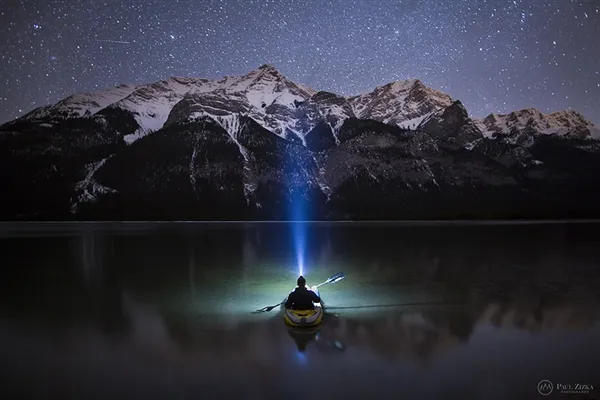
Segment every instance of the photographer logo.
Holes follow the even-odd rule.
[[[551,394],[553,392],[554,388],[553,383],[548,380],[542,380],[538,383],[537,387],[538,393],[543,396],[547,396]]]
[[[588,394],[594,390],[594,386],[590,384],[584,384],[580,383],[568,384],[560,383],[554,384],[548,380],[541,380],[537,385],[537,389],[539,394],[543,396],[547,396],[556,391],[562,394],[570,394],[577,395]]]

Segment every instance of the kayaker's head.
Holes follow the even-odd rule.
[[[301,275],[297,280],[297,286],[303,288],[306,286],[306,279]]]

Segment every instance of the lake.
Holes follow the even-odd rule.
[[[600,398],[600,224],[363,224],[353,223],[333,224],[6,224],[0,226],[1,299],[0,312],[0,343],[3,390],[13,398],[150,398],[183,399],[218,398],[271,399],[316,398],[441,399]],[[342,270],[347,279],[320,288],[328,313],[320,331],[312,335],[297,335],[286,330],[279,308],[258,315],[251,312],[280,302],[293,289],[300,269],[311,286]]]

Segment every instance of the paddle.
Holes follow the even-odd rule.
[[[406,307],[427,306],[464,306],[464,303],[458,302],[414,302],[410,303],[386,304],[365,305],[359,306],[342,306],[326,307],[327,310],[357,309],[380,308]]]
[[[325,281],[315,286],[318,288],[324,285],[338,282],[344,279],[345,278],[345,274],[343,272],[339,272],[331,276]],[[280,306],[284,304],[285,300],[273,306],[271,306],[265,307],[261,309],[255,311],[254,313],[258,313],[269,312],[273,310],[275,308]]]

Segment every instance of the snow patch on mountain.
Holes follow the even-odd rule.
[[[330,105],[325,105],[318,108],[320,114],[324,119],[329,120],[333,119],[338,120],[343,120],[349,117],[346,110],[341,106],[336,104],[332,104]]]
[[[480,138],[466,143],[464,146],[464,148],[470,151],[474,149],[474,148],[484,139]]]
[[[71,213],[76,214],[81,204],[98,201],[98,196],[117,192],[115,190],[100,184],[95,180],[94,175],[98,169],[102,167],[108,159],[112,158],[112,154],[110,157],[101,160],[97,162],[86,165],[87,174],[83,180],[76,183],[75,188],[75,194],[71,201]]]
[[[320,189],[322,193],[326,195],[327,202],[328,202],[333,191],[327,183],[326,176],[326,171],[324,166],[319,161],[317,157],[313,155],[312,157],[318,170],[318,174],[315,178],[316,182]]]
[[[123,138],[124,142],[128,145],[130,145],[137,140],[145,136],[146,132],[145,132],[139,128],[135,133],[126,135]]]
[[[189,176],[190,184],[195,195],[197,199],[199,198],[197,190],[197,186],[195,166],[197,155],[197,143],[195,143],[194,146],[192,154],[190,158],[189,167]]]
[[[340,144],[339,136],[339,132],[345,121],[346,120],[341,118],[333,125],[329,122],[329,126],[332,132],[336,146]]]
[[[600,140],[600,128],[599,128],[594,125],[590,126],[588,126],[588,130],[589,128],[591,138],[595,139],[596,140]]]
[[[198,119],[209,118],[219,124],[227,133],[231,139],[238,147],[241,155],[247,163],[250,159],[248,150],[239,142],[238,137],[240,129],[240,114],[222,115],[217,115],[202,111],[197,111],[189,115],[189,119],[190,121]]]
[[[409,120],[406,120],[397,124],[397,126],[403,129],[412,130],[418,128],[421,123],[425,120],[437,112],[433,111]]]
[[[267,107],[273,104],[280,104],[289,107],[293,105],[294,101],[302,101],[305,99],[298,95],[293,94],[286,88],[281,89],[281,85],[277,85],[273,82],[269,82],[267,83],[255,84],[246,92],[246,96],[250,105],[254,107],[257,110],[263,110]]]
[[[125,142],[130,143],[154,131],[161,129],[164,125],[173,107],[194,87],[197,89],[204,83],[210,83],[205,80],[201,80],[185,78],[170,78],[170,79],[138,87],[133,93],[118,102],[111,105],[113,107],[128,111],[132,114],[138,125],[138,128],[133,134],[124,136]]]
[[[235,140],[239,131],[240,126],[240,122],[239,117],[236,113],[232,115],[219,116],[209,115],[214,119],[227,131],[231,138]]]
[[[237,145],[241,154],[247,163],[250,159],[248,150],[240,143],[238,139],[238,135],[240,130],[240,116],[236,114],[232,115],[220,116],[212,116],[228,133],[231,138]]]

